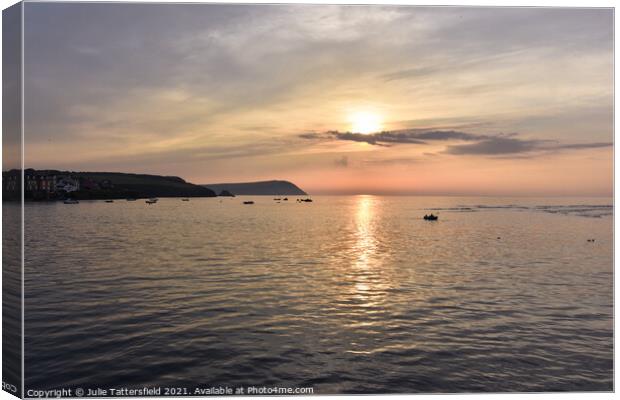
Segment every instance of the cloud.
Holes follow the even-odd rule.
[[[451,145],[447,147],[444,153],[455,155],[487,155],[494,156],[543,153],[557,152],[564,150],[578,150],[610,147],[614,144],[610,142],[561,144],[548,140],[539,140],[535,139],[531,140],[512,137],[495,137],[482,140],[476,143],[471,144]]]
[[[44,167],[71,165],[78,169],[161,170],[163,165],[184,164],[174,172],[184,176],[208,175],[210,181],[231,175],[230,166],[257,174],[266,172],[262,159],[278,156],[289,169],[298,167],[300,157],[322,157],[318,163],[344,166],[340,148],[333,143],[379,151],[367,157],[406,158],[411,147],[440,155],[449,150],[459,154],[485,154],[485,149],[502,148],[506,157],[538,156],[541,151],[580,151],[594,144],[575,144],[587,128],[593,142],[607,142],[612,137],[613,97],[613,10],[507,9],[297,5],[161,5],[73,3],[28,3],[24,33],[25,85],[28,157]],[[340,127],[347,109],[371,101],[388,111],[391,126],[429,128],[388,131],[367,135],[351,132],[324,132],[327,127]],[[500,132],[506,129],[537,133],[534,139],[552,139],[561,131],[563,143],[526,142],[519,136],[473,134],[477,132]],[[359,166],[361,156],[348,154],[347,167]]]
[[[385,143],[414,143],[422,144],[423,142],[415,139],[393,134],[389,132],[384,132],[373,134],[366,134],[346,132],[342,133],[340,132],[330,132],[333,136],[335,138],[339,140],[344,140],[362,142],[374,145],[385,146]]]
[[[521,153],[526,153],[537,149],[544,141],[538,140],[525,140],[517,138],[505,137],[495,137],[491,138],[486,138],[475,143],[462,145],[452,145],[448,146],[445,152],[449,154],[464,155],[462,154],[479,155],[499,155]]]
[[[585,149],[598,148],[609,147],[613,146],[613,143],[609,142],[602,142],[598,143],[586,143],[572,144],[568,144],[556,146],[556,149]]]
[[[310,133],[304,133],[297,136],[301,138],[304,139],[319,139],[323,136],[321,134],[312,132]]]
[[[385,131],[369,134],[365,134],[349,132],[340,132],[336,130],[332,130],[322,133],[304,133],[297,136],[303,139],[308,139],[315,140],[319,139],[328,140],[332,139],[349,141],[364,142],[372,145],[383,146],[388,146],[392,144],[425,144],[429,141],[447,141],[451,140],[472,141],[487,138],[485,135],[479,135],[452,130],[430,130],[408,129],[404,130]]]
[[[559,143],[553,140],[519,138],[517,133],[481,134],[477,134],[454,130],[420,129],[407,129],[405,130],[386,131],[370,134],[364,134],[332,130],[322,133],[307,133],[298,135],[301,139],[316,140],[338,140],[362,142],[378,146],[391,146],[401,144],[427,145],[431,142],[446,142],[447,146],[442,153],[454,155],[473,155],[492,156],[523,155],[554,152],[565,150],[578,150],[600,148],[613,146],[612,142],[576,143]]]
[[[441,130],[419,131],[415,130],[413,131],[409,131],[410,135],[414,136],[419,139],[434,141],[457,140],[470,141],[484,139],[488,137],[485,135],[479,135],[463,132],[452,130]]]
[[[405,165],[417,163],[419,159],[413,158],[388,158],[386,159],[373,159],[363,160],[363,163],[369,165]]]
[[[402,70],[385,74],[380,77],[386,81],[390,81],[430,75],[440,70],[439,66],[436,68],[430,67],[417,67],[419,68],[414,68]]]

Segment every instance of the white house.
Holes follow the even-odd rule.
[[[56,182],[56,191],[60,191],[71,192],[79,190],[79,181],[80,180],[69,177],[63,176],[65,177],[58,177],[58,178]]]

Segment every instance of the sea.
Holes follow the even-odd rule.
[[[313,202],[298,202],[295,196],[279,200],[266,196],[223,198],[163,198],[151,206],[143,201],[82,201],[78,204],[33,202],[25,204],[25,390],[139,388],[178,388],[180,395],[195,394],[197,389],[214,388],[284,390],[305,394],[613,391],[613,198],[390,197],[366,196],[312,196]],[[436,222],[422,219],[430,213],[440,216]],[[16,206],[4,203],[5,212]]]

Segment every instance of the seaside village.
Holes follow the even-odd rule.
[[[24,194],[26,198],[36,200],[49,200],[62,199],[70,196],[71,192],[76,192],[80,190],[88,190],[109,189],[114,186],[109,180],[95,181],[91,179],[77,176],[67,173],[63,173],[59,171],[38,171],[31,169],[26,169],[24,172]],[[3,172],[3,195],[9,198],[19,194],[20,190],[20,170],[13,170],[11,171]]]
[[[60,200],[67,204],[79,204],[79,200],[102,200],[108,203],[121,199],[128,201],[135,201],[139,198],[144,199],[147,204],[152,205],[158,202],[158,196],[169,197],[179,197],[183,201],[189,201],[189,197],[237,197],[227,189],[219,190],[219,195],[214,191],[204,187],[187,183],[180,177],[140,175],[126,174],[134,178],[134,182],[116,181],[116,185],[108,178],[115,173],[75,173],[66,171],[25,169],[23,177],[24,188],[23,193],[24,199],[28,201],[51,201]],[[21,188],[22,176],[20,170],[3,171],[3,200],[20,201],[22,197]],[[298,203],[308,203],[313,202],[311,198],[297,198]],[[287,197],[276,197],[272,200],[278,203],[288,201]],[[247,205],[255,204],[255,200],[243,199],[242,204]],[[269,182],[258,182],[258,184],[273,184]],[[250,183],[245,185],[254,185]]]

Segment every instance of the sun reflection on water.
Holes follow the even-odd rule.
[[[380,317],[385,311],[386,292],[387,288],[384,271],[382,271],[381,236],[381,198],[365,195],[356,197],[352,210],[353,219],[351,244],[348,251],[350,261],[347,276],[350,285],[348,290],[342,293],[342,298],[348,309],[345,326],[349,329],[352,335],[349,339],[346,352],[359,355],[370,354],[376,350],[377,343],[375,334],[380,324]]]
[[[351,296],[358,302],[360,307],[371,313],[381,300],[381,294],[384,288],[383,275],[381,269],[381,255],[379,250],[380,244],[378,225],[380,203],[378,198],[365,195],[356,198],[353,241],[350,251],[352,255],[349,276],[352,287]]]
[[[357,201],[355,218],[356,230],[355,234],[356,240],[354,247],[354,251],[358,254],[355,264],[358,270],[366,270],[372,267],[371,262],[376,254],[377,242],[374,229],[375,209],[375,199],[371,196],[360,196]]]

